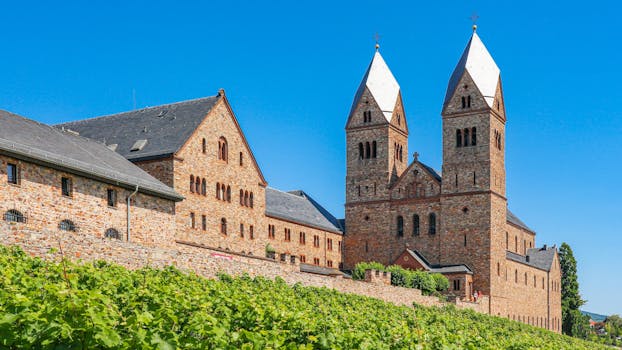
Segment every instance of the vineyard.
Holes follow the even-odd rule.
[[[596,344],[582,341],[504,319],[453,308],[400,307],[372,298],[339,293],[329,289],[286,285],[282,280],[273,281],[262,278],[220,276],[217,281],[183,273],[172,267],[161,270],[146,268],[133,271],[103,262],[76,264],[69,262],[50,262],[30,257],[17,248],[0,247],[0,349],[290,349],[606,349]]]

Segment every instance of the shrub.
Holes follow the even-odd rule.
[[[381,263],[375,262],[361,262],[356,265],[352,274],[352,278],[355,280],[364,280],[365,276],[365,270],[369,269],[373,269],[381,271],[386,271],[385,267]]]

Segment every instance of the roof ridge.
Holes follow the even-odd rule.
[[[117,116],[129,113],[139,112],[157,108],[168,107],[176,105],[199,101],[221,96],[217,94],[216,95],[197,98],[181,101],[169,103],[153,106],[145,107],[137,109],[124,111],[116,113],[103,115],[90,118],[76,120],[57,124],[53,124],[56,126],[62,126],[81,122],[86,121],[91,121],[95,120],[108,118]]]

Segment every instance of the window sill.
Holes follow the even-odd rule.
[[[73,196],[71,195],[66,195],[62,194],[61,197],[69,199],[73,199]]]
[[[11,186],[15,187],[20,188],[22,187],[20,183],[17,183],[7,182],[8,185]]]

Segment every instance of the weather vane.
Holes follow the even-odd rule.
[[[380,46],[379,44],[380,36],[378,33],[375,33],[374,38],[375,42],[375,46],[376,50],[378,50]]]
[[[474,32],[475,32],[477,28],[477,24],[476,24],[479,17],[476,12],[473,12],[473,13],[470,18],[473,24],[472,27]]]

